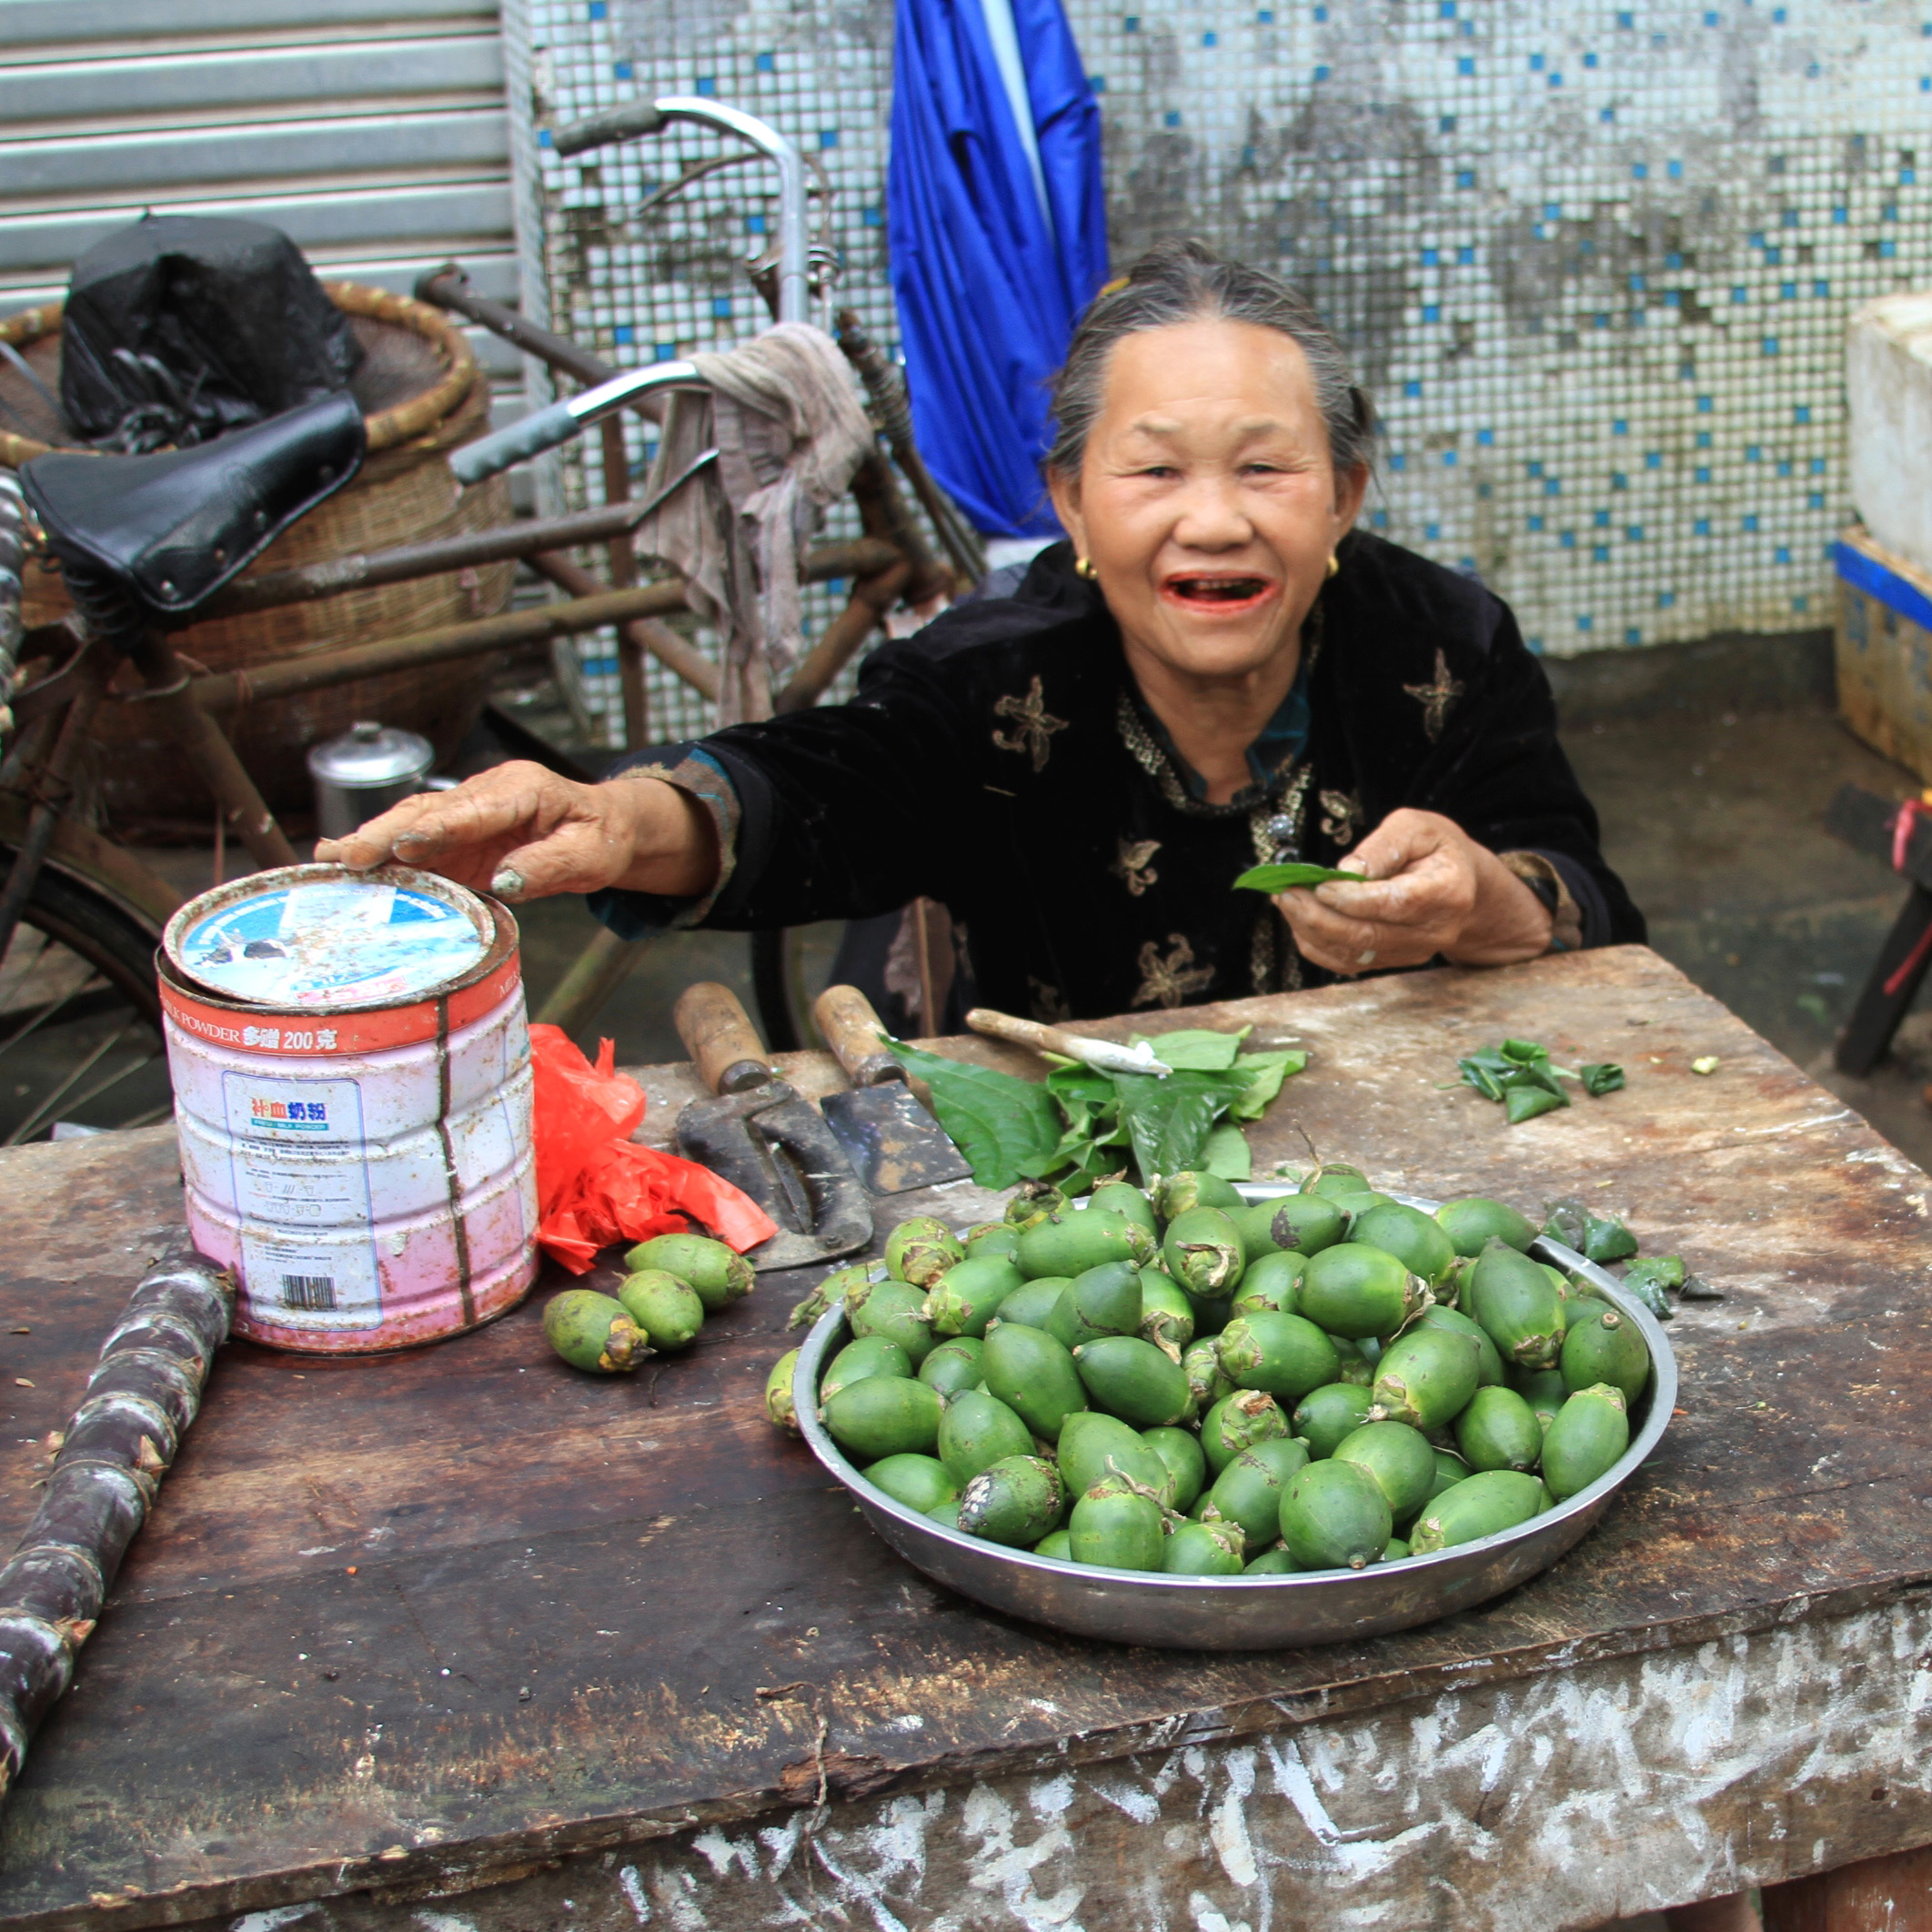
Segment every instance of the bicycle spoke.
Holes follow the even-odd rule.
[[[22,929],[21,937],[29,931],[39,943],[31,958],[25,961],[15,973],[11,986],[0,989],[0,1013],[10,1008],[15,995],[29,981],[52,943],[47,935],[29,929]],[[4,973],[15,948],[9,947],[7,960],[0,960],[0,973]]]
[[[171,1095],[168,1100],[138,1114],[120,1122],[115,1131],[128,1131],[158,1123],[161,1120],[172,1113],[174,1103]]]
[[[161,1047],[154,1046],[141,1057],[118,1072],[110,1074],[69,1102],[70,1109],[78,1110],[130,1076],[142,1071],[161,1056]]]
[[[55,1109],[69,1092],[130,1031],[141,1022],[131,1016],[119,1029],[84,1060],[38,1108],[0,1144],[10,1146],[19,1144]]]
[[[65,1006],[70,1000],[99,984],[106,985],[106,979],[99,975],[92,975],[37,1013],[35,1019],[0,1044],[1,1059]],[[10,1142],[2,1144],[14,1144]]]

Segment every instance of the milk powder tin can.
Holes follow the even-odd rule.
[[[201,896],[176,912],[166,931],[157,965],[190,1230],[200,1251],[235,1270],[240,1291],[236,1333],[270,1345],[327,1353],[386,1351],[458,1333],[509,1310],[527,1293],[537,1270],[532,1080],[515,921],[503,906],[434,875],[393,866],[365,874],[310,864],[256,874]]]

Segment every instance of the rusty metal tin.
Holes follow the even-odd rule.
[[[157,962],[190,1228],[201,1252],[234,1268],[241,1289],[235,1333],[274,1346],[326,1353],[377,1352],[440,1338],[503,1313],[527,1293],[537,1270],[531,1069],[515,921],[501,905],[434,876],[395,866],[359,879],[334,866],[301,866],[252,876],[193,901],[170,921]],[[427,963],[377,913],[400,910],[399,926],[434,930]],[[277,985],[283,998],[248,998],[239,989]],[[363,904],[343,888],[364,886],[379,895]]]

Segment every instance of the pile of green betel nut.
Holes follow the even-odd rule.
[[[751,1264],[721,1242],[692,1233],[660,1235],[631,1248],[626,1257],[627,1274],[615,1297],[588,1289],[564,1290],[550,1300],[544,1311],[544,1333],[556,1353],[574,1366],[591,1373],[616,1374],[633,1372],[653,1354],[687,1348],[698,1336],[707,1313],[714,1313],[750,1293],[756,1280]]]
[[[842,1300],[854,1338],[830,1361],[820,1385],[820,1419],[870,1484],[902,1504],[982,1539],[1081,1565],[1225,1577],[1348,1569],[1432,1553],[1514,1528],[1586,1487],[1622,1458],[1652,1364],[1636,1325],[1589,1286],[1527,1256],[1536,1231],[1516,1210],[1487,1198],[1448,1201],[1432,1216],[1372,1189],[1359,1168],[1331,1162],[1303,1177],[1299,1192],[1248,1206],[1230,1184],[1204,1172],[1174,1175],[1148,1194],[1124,1182],[1103,1183],[1078,1208],[1050,1190],[1013,1199],[1005,1220],[955,1234],[933,1219],[901,1223],[878,1263],[839,1270],[799,1307],[795,1324]],[[792,1351],[773,1368],[765,1394],[772,1421],[792,1429]]]

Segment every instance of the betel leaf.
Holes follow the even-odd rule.
[[[1623,1088],[1625,1084],[1625,1074],[1622,1066],[1615,1063],[1587,1063],[1579,1068],[1578,1076],[1586,1092],[1593,1097],[1599,1097]]]
[[[1253,1177],[1252,1152],[1245,1136],[1233,1120],[1225,1120],[1211,1130],[1203,1147],[1201,1161],[1203,1170],[1229,1181],[1246,1181]]]
[[[1247,1088],[1230,1108],[1231,1117],[1236,1120],[1259,1120],[1267,1105],[1277,1096],[1285,1079],[1304,1070],[1309,1059],[1305,1050],[1277,1050],[1269,1052],[1238,1055],[1232,1071],[1247,1077]]]
[[[1121,1116],[1144,1183],[1151,1183],[1155,1175],[1190,1171],[1198,1165],[1211,1129],[1239,1096],[1244,1084],[1238,1075],[1181,1070],[1166,1077],[1121,1073],[1113,1076],[1121,1097]]]
[[[1359,871],[1347,871],[1309,863],[1278,863],[1256,866],[1242,873],[1234,882],[1235,889],[1246,889],[1270,894],[1298,888],[1310,887],[1327,882],[1363,882],[1363,874]]]
[[[1144,1039],[1158,1060],[1173,1070],[1224,1071],[1233,1064],[1251,1026],[1229,1033],[1206,1030],[1180,1030],[1155,1036],[1133,1035],[1129,1044],[1139,1045]]]
[[[1510,1124],[1516,1124],[1554,1110],[1568,1106],[1570,1102],[1561,1093],[1537,1084],[1524,1083],[1511,1088],[1507,1092],[1505,1102],[1507,1119]]]
[[[968,1161],[980,1185],[995,1191],[1010,1188],[1030,1169],[1053,1154],[1062,1139],[1063,1121],[1046,1087],[989,1068],[952,1060],[892,1040],[888,1046],[902,1066],[928,1085],[938,1122]]]

